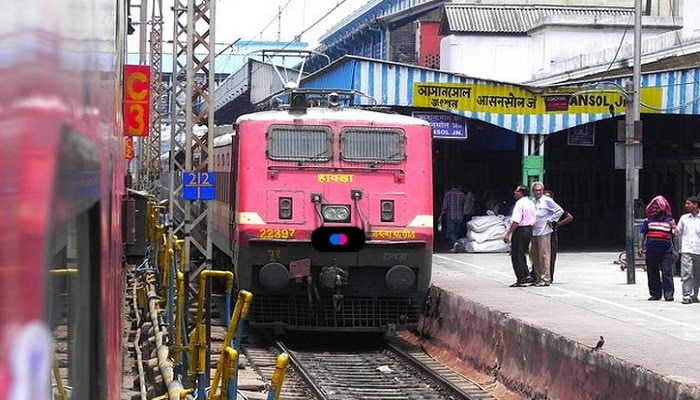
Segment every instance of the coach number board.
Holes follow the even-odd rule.
[[[186,200],[215,200],[215,174],[212,172],[207,172],[185,171],[183,174],[183,198]]]

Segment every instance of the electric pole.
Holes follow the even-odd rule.
[[[212,260],[212,245],[211,238],[212,222],[211,218],[212,210],[208,201],[198,200],[183,200],[183,172],[205,172],[212,169],[211,158],[213,154],[214,120],[213,96],[214,92],[214,27],[215,1],[208,0],[198,1],[196,5],[194,0],[176,0],[174,5],[173,66],[172,97],[171,102],[171,123],[172,129],[170,155],[171,175],[170,208],[169,212],[173,228],[173,234],[181,233],[185,241],[184,255],[187,262],[187,271],[191,271],[189,263],[193,250],[198,250],[204,257],[204,263],[196,267],[191,276],[195,278],[202,269],[210,269]],[[194,135],[194,128],[197,124],[207,126],[206,132]],[[197,232],[206,232],[205,237],[191,234],[198,227]]]
[[[635,126],[639,131],[641,127],[640,115],[641,71],[641,45],[642,13],[641,0],[635,0],[635,16],[633,50],[633,74],[632,81],[628,83],[626,88],[627,100],[625,140],[626,200],[626,242],[627,284],[635,284],[635,242],[638,236],[635,225],[635,200],[638,196],[639,176],[635,164],[635,148],[642,146],[635,138]],[[637,138],[642,139],[638,134]]]

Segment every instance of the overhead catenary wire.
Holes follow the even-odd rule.
[[[603,76],[598,82],[593,85],[593,89],[588,89],[577,92],[573,95],[581,95],[591,93],[614,93],[622,95],[629,100],[629,96],[625,89],[615,82],[608,81],[609,77]],[[700,101],[700,95],[687,101],[682,104],[671,107],[659,107],[645,103],[640,100],[640,106],[650,110],[658,111],[662,112],[680,110]],[[614,55],[604,73],[604,75],[608,74],[612,67],[616,62],[624,42],[625,37],[629,29],[627,26],[623,33]],[[685,55],[680,31],[677,29],[673,32],[676,37],[676,40],[680,49],[681,55]],[[668,0],[670,14],[674,27],[676,24],[676,11],[674,8],[673,0]],[[662,87],[685,86],[689,83],[678,83],[671,85],[658,85],[653,87]],[[594,89],[599,85],[607,85],[612,86],[616,89],[604,89],[606,90]],[[692,83],[699,84],[694,75],[690,75]]]
[[[287,7],[291,2],[293,0],[288,0],[278,11],[276,15],[262,28],[258,34],[240,46],[243,47],[248,47],[246,46],[254,41],[257,37],[262,36],[262,35],[270,26],[273,23],[280,18],[281,18],[281,15]]]
[[[605,72],[604,71],[604,75],[608,73],[611,69],[618,57],[622,47],[623,46],[626,35],[629,30],[629,25],[631,25],[633,21],[628,21],[628,24],[626,24],[618,45],[614,55],[607,68]],[[632,20],[633,16],[632,14],[629,19]]]
[[[294,43],[299,42],[304,34],[315,27],[315,26],[321,22],[340,7],[348,0],[339,0],[334,7],[329,10],[322,16],[315,21],[310,25],[302,30],[299,34],[294,36],[294,38],[283,46],[278,49],[274,49],[277,51],[282,51]],[[254,73],[258,70],[264,66],[259,66],[252,72]],[[282,66],[286,71],[287,67],[286,66]]]

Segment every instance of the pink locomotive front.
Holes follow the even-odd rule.
[[[234,266],[239,286],[253,292],[255,298],[250,317],[253,324],[289,329],[316,330],[381,331],[417,324],[430,278],[433,232],[432,203],[431,133],[429,124],[412,117],[331,106],[255,113],[239,117],[234,209],[236,218],[232,232]],[[358,239],[365,244],[357,249]]]

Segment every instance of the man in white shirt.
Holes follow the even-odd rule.
[[[533,269],[537,278],[536,286],[549,286],[551,283],[550,268],[551,262],[551,235],[553,231],[552,226],[560,219],[564,212],[563,208],[556,203],[550,196],[544,196],[544,184],[538,181],[533,183],[531,187],[534,195],[534,201],[536,212],[536,218],[533,227],[531,252],[533,265]]]
[[[697,197],[688,197],[685,203],[685,207],[688,212],[680,217],[675,232],[676,249],[680,252],[682,289],[683,297],[682,304],[698,303],[698,290],[700,286],[700,224],[699,205],[700,199]]]
[[[533,202],[527,197],[529,193],[527,186],[519,185],[514,189],[514,197],[516,201],[511,217],[510,223],[503,237],[503,242],[511,244],[511,262],[517,280],[509,287],[523,287],[528,285],[529,271],[526,261],[525,253],[530,243],[532,235],[532,226],[535,221],[535,208]]]

